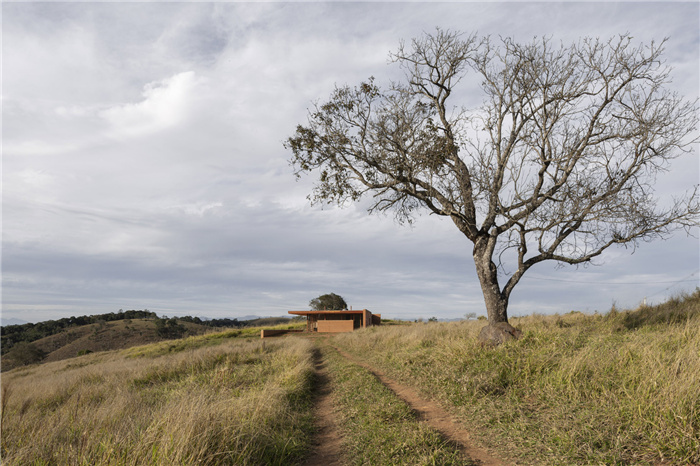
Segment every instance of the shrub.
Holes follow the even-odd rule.
[[[34,344],[27,342],[20,342],[14,345],[8,356],[16,365],[27,365],[40,362],[46,356],[45,352],[38,348]]]

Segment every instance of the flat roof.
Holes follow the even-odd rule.
[[[324,310],[316,311],[312,310],[302,311],[288,311],[289,314],[300,315],[309,315],[332,314],[361,314],[365,312],[370,312],[365,309],[363,310]]]

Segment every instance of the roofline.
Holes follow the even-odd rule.
[[[300,315],[308,315],[331,314],[361,314],[365,312],[371,312],[363,308],[363,310],[319,310],[297,311],[288,311],[289,314]]]

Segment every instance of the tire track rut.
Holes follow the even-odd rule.
[[[335,419],[332,395],[332,388],[328,374],[327,363],[323,357],[322,350],[316,349],[314,365],[316,374],[316,397],[315,415],[317,432],[314,437],[312,449],[308,458],[302,465],[306,466],[322,466],[343,464],[342,445],[342,438]]]
[[[436,430],[447,440],[455,444],[464,456],[480,466],[503,466],[514,463],[506,462],[487,450],[475,445],[468,431],[444,409],[433,401],[425,399],[414,389],[396,381],[381,371],[332,345],[324,338],[316,351],[314,363],[317,377],[315,417],[317,429],[310,454],[302,465],[307,466],[340,465],[346,463],[342,449],[343,437],[338,425],[334,411],[332,387],[322,346],[333,348],[344,358],[370,372],[384,385],[391,390],[416,413],[419,421],[427,424]]]
[[[488,451],[475,445],[468,431],[446,411],[436,403],[421,396],[417,391],[412,388],[397,382],[372,366],[337,348],[333,347],[343,357],[364,368],[374,375],[388,388],[392,391],[415,411],[419,420],[426,423],[438,431],[448,440],[458,445],[462,454],[471,459],[477,464],[483,466],[504,466],[511,463],[506,463]]]

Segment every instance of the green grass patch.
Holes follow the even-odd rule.
[[[164,341],[130,348],[123,350],[123,354],[128,357],[155,357],[210,346],[215,346],[220,344],[227,340],[260,337],[260,330],[250,329],[238,329],[236,330],[229,330],[184,338]]]
[[[363,368],[346,360],[330,347],[324,345],[323,350],[326,356],[339,418],[350,464],[361,465],[393,464],[416,465],[472,465],[471,461],[463,458],[456,445],[450,444],[435,430],[426,424],[419,422],[410,407],[385,386],[372,374]]]
[[[129,348],[122,352],[128,357],[154,357],[191,350],[199,348],[218,345],[227,340],[244,339],[252,340],[259,339],[262,328],[269,329],[299,329],[304,327],[305,323],[300,323],[292,324],[287,323],[269,327],[254,327],[234,329],[194,336],[180,339],[170,340]]]

